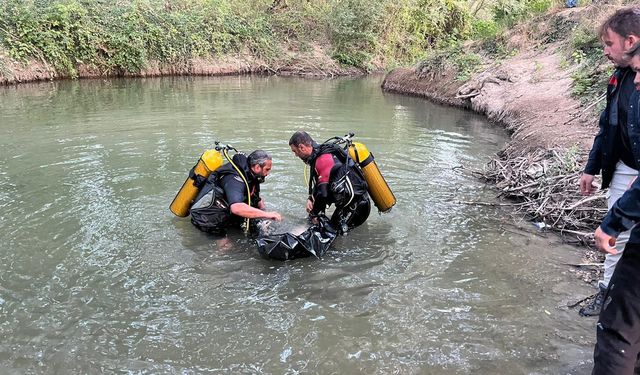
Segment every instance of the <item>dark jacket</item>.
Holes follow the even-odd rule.
[[[635,224],[640,221],[640,178],[636,178],[629,189],[616,202],[606,215],[601,225],[601,229],[606,233],[612,236],[616,237],[622,232],[633,228],[629,241],[636,244],[640,243],[640,228],[634,228]],[[628,130],[629,142],[633,156],[640,166],[640,92],[635,90],[631,98],[628,110]],[[600,148],[609,153],[613,150],[613,145],[609,145],[609,138],[613,138],[613,134],[607,134],[605,133],[606,138],[601,136]],[[603,152],[602,164],[603,176],[603,184],[604,186],[605,161],[607,161]],[[606,167],[611,169],[610,175],[612,176],[615,165],[606,164]],[[611,179],[609,176],[607,186]]]
[[[607,188],[612,180],[618,158],[616,151],[616,144],[618,129],[618,90],[624,74],[635,74],[628,68],[617,69],[611,77],[607,89],[607,104],[605,109],[601,114],[599,122],[599,131],[595,137],[584,172],[591,175],[596,175],[601,172],[602,174],[602,189]],[[632,113],[634,111],[630,109],[628,123],[631,124]],[[634,97],[637,97],[637,93],[631,98],[630,102],[634,103]]]

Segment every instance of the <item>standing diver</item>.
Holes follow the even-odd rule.
[[[264,211],[266,205],[260,196],[260,185],[269,174],[272,167],[272,157],[266,152],[262,150],[255,150],[248,157],[238,152],[226,165],[219,168],[201,183],[202,187],[190,209],[191,221],[199,230],[215,234],[225,234],[227,227],[240,227],[245,219],[256,219],[261,218],[279,221],[283,219],[279,213]]]
[[[310,166],[311,172],[309,179],[309,197],[306,203],[306,209],[312,219],[324,213],[327,207],[333,203],[336,207],[331,219],[331,224],[339,233],[343,234],[365,222],[370,212],[370,202],[367,190],[367,185],[361,170],[349,156],[345,150],[333,143],[317,144],[307,132],[297,130],[290,139],[289,144],[292,152],[303,161]]]

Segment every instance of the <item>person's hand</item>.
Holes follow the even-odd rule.
[[[614,248],[617,239],[607,234],[598,226],[594,234],[595,244],[598,249],[602,252],[612,254],[616,254],[619,252]]]
[[[313,207],[313,201],[310,199],[308,199],[306,203],[306,210],[309,214],[312,211]]]
[[[593,184],[594,176],[586,173],[583,173],[580,178],[579,180],[579,184],[580,192],[582,195],[592,195],[596,188]]]
[[[282,218],[280,214],[276,212],[267,212],[267,218],[273,220],[278,221],[282,221]]]

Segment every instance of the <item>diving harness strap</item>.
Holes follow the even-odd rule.
[[[343,151],[346,155],[346,160],[343,162],[347,163],[349,158],[348,151],[353,142],[352,139],[355,134],[351,132],[343,137],[336,136],[326,140],[322,145],[328,144],[338,147],[342,146]],[[313,199],[311,192],[313,188],[312,184],[312,180],[314,177],[314,171],[311,165],[307,166],[305,163],[304,171],[304,177],[309,193],[310,199]],[[351,212],[342,218],[340,225],[342,228],[344,234],[347,230],[346,222],[352,214]],[[348,206],[352,203],[355,196],[353,186],[349,186],[352,194],[346,206]],[[355,148],[356,156],[359,160],[358,152]],[[351,185],[351,180],[345,182]],[[356,162],[356,166],[359,170],[359,166]]]
[[[244,173],[240,169],[233,161],[229,155],[227,151],[232,150],[237,153],[239,151],[230,145],[226,145],[219,143],[217,140],[215,143],[215,149],[222,152],[225,157],[228,161],[238,173],[241,178],[245,184],[247,191],[247,200],[248,200],[247,204],[251,207],[251,193],[248,182]],[[250,218],[245,218],[245,225],[244,232],[247,233],[249,232],[250,224]]]

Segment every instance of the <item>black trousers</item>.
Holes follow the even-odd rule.
[[[597,340],[594,352],[594,367],[591,375],[621,375],[639,373],[634,371],[640,350],[640,244],[628,243],[621,258],[618,262],[607,291],[597,326]]]
[[[342,234],[364,223],[370,214],[371,206],[369,198],[367,194],[356,198],[352,203],[347,206],[336,208],[331,218],[331,225],[335,228],[338,233]]]

